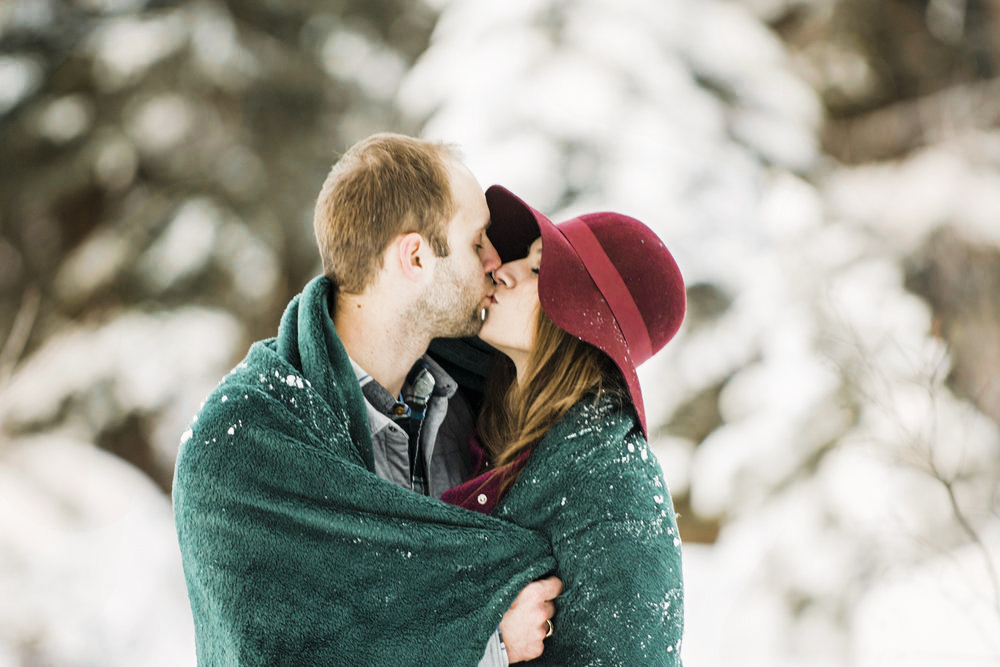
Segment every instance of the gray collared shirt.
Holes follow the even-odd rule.
[[[458,385],[441,366],[425,354],[417,363],[425,365],[434,380],[434,388],[427,404],[419,437],[427,473],[427,494],[438,499],[446,490],[466,481],[472,472],[466,440],[474,427],[473,416],[467,403],[458,391]],[[407,488],[412,489],[408,434],[389,415],[398,401],[351,358],[352,365],[365,397],[376,471],[379,476]]]

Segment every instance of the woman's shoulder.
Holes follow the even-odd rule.
[[[610,396],[584,401],[573,408],[549,432],[532,454],[516,485],[511,490],[507,513],[525,512],[540,523],[553,522],[547,529],[555,535],[573,535],[584,526],[610,521],[652,530],[662,522],[672,520],[672,505],[660,465],[644,436],[632,406]]]
[[[596,398],[591,397],[578,403],[549,431],[536,448],[531,457],[537,467],[548,471],[565,470],[582,481],[593,480],[605,485],[632,478],[647,480],[650,475],[659,472],[659,466],[644,436],[638,419],[630,402],[614,395],[604,395]]]
[[[548,441],[577,441],[583,446],[592,441],[624,440],[631,434],[642,437],[641,427],[632,404],[627,398],[616,392],[604,392],[599,395],[586,397],[573,406],[548,432],[540,445]]]

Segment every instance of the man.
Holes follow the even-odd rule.
[[[554,568],[547,544],[529,531],[434,502],[446,489],[465,480],[471,472],[465,441],[474,421],[452,378],[424,352],[433,338],[476,335],[493,290],[489,275],[500,263],[486,233],[490,215],[480,185],[446,145],[383,133],[356,144],[333,166],[317,201],[314,224],[326,277],[315,279],[288,306],[276,338],[257,343],[208,399],[183,439],[174,484],[175,515],[196,628],[199,662],[215,664],[334,663],[427,664],[456,663],[504,664],[540,656],[561,583],[552,577],[529,583]],[[491,561],[476,551],[488,541]]]

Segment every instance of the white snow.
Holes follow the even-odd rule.
[[[188,136],[196,122],[205,122],[196,120],[199,114],[188,97],[172,93],[162,93],[142,102],[127,110],[125,126],[131,138],[138,147],[149,153],[161,153],[178,147]]]
[[[117,230],[99,230],[71,252],[59,267],[54,280],[54,288],[60,297],[71,303],[83,298],[108,285],[120,274],[133,259],[130,255],[129,245]]]
[[[139,261],[144,278],[158,291],[166,288],[175,282],[200,270],[208,263],[216,245],[222,215],[217,206],[207,199],[199,198],[190,200],[181,205],[159,240],[146,251]]]
[[[217,4],[200,3],[186,8],[190,32],[190,42],[194,57],[204,73],[221,86],[232,88],[241,88],[246,81],[258,73],[260,66],[255,55],[242,45],[237,36],[237,30],[233,20],[223,5]]]
[[[40,134],[55,143],[62,143],[67,142],[78,137],[88,130],[93,120],[94,111],[88,99],[83,94],[70,94],[61,97],[50,102],[41,113],[38,120],[38,130]]]
[[[147,478],[124,461],[72,436],[56,434],[6,443],[0,455],[0,556],[4,575],[0,580],[0,658],[21,655],[43,664],[180,666],[194,664],[194,638],[169,501]]]
[[[33,58],[21,56],[17,57],[3,55],[0,59],[0,114],[4,113],[15,106],[36,89],[41,80],[42,69],[40,64]]]
[[[140,77],[154,64],[169,56],[184,46],[187,36],[181,11],[170,13],[160,13],[154,18],[142,19],[126,14],[120,17],[106,20],[90,37],[89,44],[95,58],[95,76],[102,85],[112,90],[124,86]]]
[[[910,250],[916,247],[938,227],[951,226],[971,242],[1000,247],[1000,169],[996,156],[1000,134],[993,132],[969,132],[921,150],[905,161],[843,169],[832,174],[827,190],[832,214],[860,222],[892,238],[900,250]]]
[[[231,365],[243,338],[242,327],[229,314],[198,308],[186,308],[171,313],[149,314],[134,312],[121,315],[99,327],[65,330],[24,362],[0,394],[0,419],[8,428],[52,423],[63,409],[70,408],[62,419],[75,427],[82,438],[94,437],[99,430],[118,423],[133,411],[157,415],[153,444],[163,464],[171,467],[179,437],[201,402]]]
[[[880,667],[884,665],[906,665],[910,667],[978,667],[997,664],[1000,653],[1000,602],[995,578],[1000,566],[1000,545],[997,541],[996,529],[1000,526],[994,523],[994,533],[983,546],[991,556],[990,566],[981,548],[969,545],[915,567],[904,569],[887,577],[863,597],[854,620],[853,649],[858,656],[857,667]]]
[[[397,52],[355,28],[343,26],[333,30],[321,48],[321,63],[330,76],[342,80],[352,81],[371,96],[380,99],[387,99],[393,96],[406,70],[406,64]]]

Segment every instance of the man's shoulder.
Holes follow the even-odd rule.
[[[264,339],[253,344],[245,357],[224,376],[204,401],[194,419],[192,430],[216,433],[221,428],[227,432],[242,425],[252,424],[256,427],[286,428],[288,423],[297,422],[319,423],[330,419],[320,419],[319,414],[331,412],[331,407],[316,392],[310,379],[275,351],[275,339]]]
[[[571,471],[578,476],[581,484],[586,480],[598,480],[599,484],[636,475],[644,470],[652,454],[631,405],[608,397],[597,398],[589,397],[574,405],[545,435],[532,454],[535,464],[548,469]]]
[[[356,445],[349,426],[353,418],[344,405],[331,405],[315,391],[309,379],[281,358],[251,349],[251,353],[225,376],[204,401],[190,426],[183,434],[178,463],[195,461],[226,460],[235,455],[243,458],[263,455],[269,450],[284,451],[286,457],[330,457],[353,461],[357,458]]]

